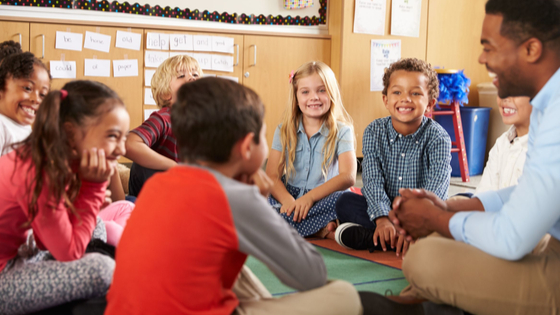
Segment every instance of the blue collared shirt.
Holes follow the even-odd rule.
[[[421,125],[415,133],[405,136],[397,132],[392,125],[391,116],[375,120],[366,128],[363,138],[363,153],[362,174],[363,184],[362,193],[367,201],[367,211],[371,221],[382,216],[387,216],[391,208],[392,201],[399,195],[398,190],[402,188],[423,188],[433,192],[442,199],[447,199],[451,170],[451,142],[448,133],[437,123],[431,119],[423,117]]]
[[[485,212],[458,212],[450,219],[449,228],[454,238],[478,248],[496,257],[511,260],[517,260],[530,253],[547,232],[555,238],[560,240],[560,126],[558,122],[560,115],[560,69],[558,69],[532,101],[533,109],[531,113],[527,156],[522,175],[517,186],[508,187],[501,190],[482,193],[477,196],[483,204]]]
[[[335,155],[331,164],[328,168],[327,180],[323,175],[321,169],[323,161],[323,148],[330,130],[323,124],[318,132],[308,139],[303,124],[300,119],[297,134],[298,139],[294,163],[295,174],[289,177],[288,184],[301,189],[300,194],[296,199],[301,197],[306,191],[317,187],[339,174],[338,167],[338,156],[343,153],[348,151],[355,150],[352,132],[352,128],[341,123],[338,123],[338,135],[336,144]],[[280,124],[275,131],[272,145],[272,149],[282,152],[282,145],[280,135]],[[286,151],[286,160],[289,154]]]

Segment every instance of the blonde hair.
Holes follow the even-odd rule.
[[[321,167],[322,173],[326,181],[328,174],[328,168],[332,164],[335,153],[339,128],[338,123],[341,123],[351,128],[353,137],[353,144],[356,142],[353,130],[353,120],[344,108],[338,84],[334,73],[329,66],[319,61],[311,61],[299,67],[294,74],[290,85],[289,100],[287,109],[284,113],[280,130],[280,134],[282,146],[282,152],[278,170],[279,176],[285,173],[286,179],[295,174],[294,162],[297,143],[297,134],[299,122],[303,115],[299,107],[297,100],[297,93],[299,80],[315,74],[319,75],[325,85],[331,104],[328,112],[322,117],[323,123],[328,129],[329,133],[322,149],[324,157]],[[286,153],[288,153],[288,158],[286,161]]]
[[[185,69],[189,71],[195,70],[200,77],[203,75],[202,70],[197,60],[187,55],[178,55],[167,59],[161,64],[160,64],[153,76],[151,82],[151,89],[153,97],[158,107],[161,108],[166,107],[171,105],[169,97],[172,93],[170,86],[171,81],[174,76],[177,76],[181,69]]]

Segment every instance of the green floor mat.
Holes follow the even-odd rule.
[[[395,295],[408,284],[403,275],[401,270],[395,268],[389,267],[327,249],[316,247],[323,257],[326,265],[329,279],[342,279],[354,284],[357,290],[364,291],[370,291],[382,294],[389,288]],[[282,284],[270,270],[263,264],[253,257],[249,257],[246,264],[261,281],[270,292],[275,296],[286,294],[294,292],[294,289]]]

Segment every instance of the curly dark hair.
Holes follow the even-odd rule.
[[[49,79],[52,79],[49,72],[44,64],[30,52],[24,52],[10,55],[5,58],[0,65],[0,90],[4,91],[6,87],[7,80],[11,78],[15,79],[28,78],[33,74],[35,65],[39,66],[45,69],[49,75]]]
[[[556,50],[560,49],[560,0],[489,0],[486,4],[485,9],[487,14],[502,15],[503,19],[500,31],[501,35],[515,41],[520,44],[528,39],[533,37],[538,39],[542,42],[552,44]]]
[[[9,41],[5,41],[1,43],[0,44],[0,64],[4,58],[8,56],[14,54],[20,53],[24,52],[22,51],[20,43],[15,42],[11,40]]]
[[[431,100],[437,100],[439,93],[439,81],[436,72],[432,69],[431,64],[419,59],[415,58],[406,58],[393,63],[386,69],[384,74],[383,79],[384,88],[382,92],[383,95],[387,95],[387,91],[390,83],[390,78],[393,73],[398,70],[404,70],[408,72],[419,72],[425,75],[428,79],[428,85],[429,95]]]

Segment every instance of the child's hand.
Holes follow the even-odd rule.
[[[280,211],[281,215],[283,213],[287,213],[289,209],[291,214],[291,211],[292,213],[295,204],[295,199],[292,198],[292,200],[288,202],[283,203],[281,208]],[[292,210],[290,210],[291,208]]]
[[[80,178],[85,181],[102,183],[108,181],[114,171],[114,167],[107,161],[105,157],[105,153],[103,149],[97,150],[97,148],[93,148],[88,151],[84,150],[82,154],[79,171]]]
[[[251,185],[254,185],[258,187],[260,192],[265,198],[269,196],[273,183],[272,181],[262,169],[260,169],[252,175],[242,175],[235,179],[241,182]]]
[[[387,249],[386,242],[388,246],[389,242],[394,249],[394,241],[396,233],[395,227],[392,224],[387,217],[380,217],[376,219],[376,228],[373,237],[373,241],[375,246],[377,246],[377,237],[384,251],[388,250]]]
[[[300,198],[296,200],[295,201],[287,211],[288,216],[292,214],[292,212],[294,213],[293,220],[295,222],[300,222],[307,217],[307,215],[311,207],[313,206],[314,202],[311,197],[307,194],[305,195],[304,195]]]
[[[408,250],[409,246],[415,243],[415,240],[409,241],[406,239],[406,235],[399,235],[395,237],[398,239],[396,244],[396,254],[397,256],[401,256],[403,259],[405,255]],[[400,254],[401,252],[402,251],[402,255],[401,255]]]

